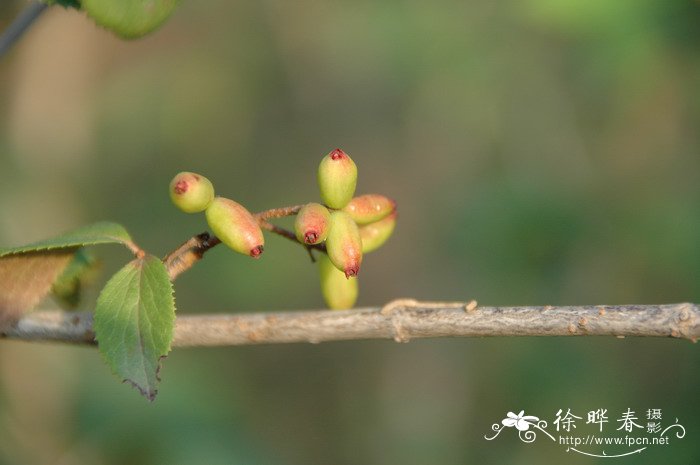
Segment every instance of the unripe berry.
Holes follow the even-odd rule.
[[[316,244],[321,242],[327,238],[330,221],[330,213],[326,207],[317,203],[309,203],[301,208],[298,213],[295,222],[295,233],[298,240],[303,243],[310,244]]]
[[[379,221],[365,225],[359,228],[362,241],[362,249],[363,253],[368,253],[374,251],[384,244],[393,232],[396,224],[397,214],[395,210],[393,213]]]
[[[318,258],[319,266],[321,291],[325,301],[329,308],[337,310],[348,309],[352,308],[356,301],[358,294],[358,282],[357,278],[346,279],[344,273],[336,268],[330,260],[324,253]]]
[[[235,201],[221,197],[216,197],[206,210],[206,219],[214,234],[225,244],[235,251],[252,257],[257,258],[263,253],[264,239],[262,231],[255,217],[246,209]]]
[[[170,198],[177,208],[187,213],[195,213],[203,211],[209,206],[214,198],[214,189],[212,183],[205,177],[195,173],[187,172],[181,172],[174,177],[171,182],[169,188]]]
[[[357,179],[357,168],[354,162],[347,154],[340,149],[335,149],[325,156],[321,161],[318,170],[318,181],[322,200],[329,207],[335,209],[343,208],[352,198],[355,191]]]
[[[358,275],[362,259],[362,241],[358,227],[348,214],[343,211],[339,210],[331,213],[330,228],[326,241],[326,247],[328,255],[332,263],[340,270],[344,272],[347,279]]]
[[[132,39],[144,36],[156,29],[170,16],[179,4],[179,0],[121,0],[115,1],[93,0],[81,0],[80,5],[97,24],[111,30],[120,37],[127,39]]]
[[[355,197],[343,208],[358,225],[364,225],[378,221],[392,213],[396,208],[396,203],[387,197],[379,194],[367,194],[361,196]]]

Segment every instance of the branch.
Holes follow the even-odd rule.
[[[290,206],[270,209],[256,213],[254,216],[263,221],[275,218],[279,218],[296,215],[301,209],[304,205],[296,205],[294,206]]]
[[[203,258],[204,253],[221,242],[217,237],[212,235],[207,232],[204,232],[189,239],[184,243],[166,256],[163,260],[169,275],[170,280],[173,281],[182,273],[192,267],[195,263]]]
[[[182,273],[186,271],[203,258],[204,253],[222,242],[212,234],[205,232],[192,237],[168,254],[163,260],[169,274],[171,281],[175,279]],[[266,210],[258,213],[254,214],[261,228],[286,238],[306,248],[312,260],[315,260],[310,250],[314,249],[325,253],[326,249],[324,244],[307,245],[299,242],[293,232],[277,226],[267,221],[270,219],[296,215],[303,206],[297,205]]]
[[[381,308],[369,308],[341,311],[295,311],[271,313],[184,315],[177,317],[173,347],[218,346],[304,342],[316,343],[339,340],[378,339],[393,339],[398,342],[406,342],[413,338],[511,336],[631,336],[684,338],[696,342],[700,335],[700,306],[690,303],[655,305],[532,307],[477,307],[475,302],[419,302],[409,299],[399,299]],[[27,315],[12,327],[0,333],[0,337],[30,341],[60,342],[95,345],[91,312],[70,313],[58,311],[43,311]]]
[[[0,36],[0,57],[4,55],[12,46],[47,8],[47,4],[37,2],[33,2],[27,6],[3,32]]]

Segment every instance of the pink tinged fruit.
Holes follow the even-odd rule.
[[[396,224],[397,213],[395,211],[379,221],[362,226],[359,228],[362,241],[362,249],[363,253],[369,253],[379,248],[386,242],[393,232]]]
[[[364,225],[378,221],[392,213],[396,208],[396,203],[391,199],[385,196],[378,194],[368,194],[355,197],[343,208],[358,225]]]
[[[344,272],[347,279],[358,275],[362,259],[362,241],[358,227],[348,214],[339,210],[331,213],[330,228],[326,241],[327,254],[331,261],[339,270]]]
[[[336,310],[351,309],[354,305],[358,295],[358,282],[357,278],[353,278],[347,279],[344,273],[336,268],[330,260],[325,254],[321,254],[318,258],[321,290],[325,301],[329,308]]]
[[[235,251],[258,259],[264,250],[264,239],[262,231],[255,217],[246,209],[235,201],[221,197],[216,197],[206,210],[206,219],[213,232],[222,242]]]
[[[171,200],[175,206],[185,213],[196,213],[204,211],[214,199],[214,189],[212,184],[205,176],[190,172],[181,172],[174,177],[169,186],[169,192]]]
[[[294,224],[295,234],[298,240],[303,243],[310,244],[316,244],[325,240],[328,234],[330,219],[330,213],[326,207],[317,203],[309,203],[301,208],[298,213]]]
[[[318,170],[318,182],[320,190],[320,194],[323,201],[329,208],[338,209],[345,207],[352,198],[355,191],[357,180],[357,168],[354,162],[345,152],[340,149],[335,149],[328,154],[321,160]]]

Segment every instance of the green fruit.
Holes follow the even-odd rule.
[[[362,249],[363,253],[368,253],[377,249],[385,243],[393,232],[396,224],[397,213],[394,211],[393,213],[379,221],[365,225],[359,228],[360,234],[362,241]]]
[[[392,213],[396,208],[396,203],[387,197],[377,194],[368,194],[355,197],[342,209],[347,212],[358,225],[364,225],[378,221]]]
[[[316,203],[309,203],[301,208],[297,215],[295,222],[295,235],[300,242],[308,244],[316,244],[325,240],[328,234],[330,219],[330,213],[327,208],[320,204]]]
[[[327,256],[323,254],[318,259],[319,265],[321,289],[325,301],[329,308],[339,310],[352,308],[356,301],[358,294],[358,282],[357,278],[346,279],[344,273],[336,268]]]
[[[125,39],[132,39],[141,37],[158,28],[173,12],[179,4],[179,0],[81,0],[82,7],[97,24],[111,30],[117,35]]]
[[[351,158],[344,152],[340,149],[335,149],[324,157],[321,161],[318,170],[318,181],[322,200],[329,208],[338,209],[342,208],[349,203],[354,194],[357,180],[357,167]]]
[[[331,213],[330,226],[329,232],[326,241],[326,247],[328,255],[332,263],[340,270],[344,272],[347,279],[358,275],[362,259],[362,241],[358,227],[348,214],[339,210]]]
[[[170,197],[175,206],[184,212],[189,213],[195,213],[203,211],[209,206],[214,198],[214,189],[212,183],[205,177],[195,173],[187,172],[181,172],[174,177],[171,182],[169,188]]]
[[[235,201],[221,197],[216,197],[207,208],[205,213],[208,224],[216,236],[225,244],[235,251],[257,259],[264,251],[264,239],[262,231],[255,217],[246,209]]]

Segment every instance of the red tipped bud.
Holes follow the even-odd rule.
[[[362,249],[363,253],[368,253],[374,251],[386,242],[393,232],[396,224],[397,214],[395,210],[393,213],[379,221],[365,225],[359,228],[362,241]]]
[[[343,208],[352,198],[355,191],[357,179],[357,167],[351,158],[344,152],[340,149],[335,149],[324,157],[321,161],[318,170],[318,181],[322,200],[329,207],[336,209]]]
[[[253,215],[241,205],[234,201],[223,197],[216,197],[206,210],[206,219],[214,234],[225,244],[237,252],[257,258],[263,253],[264,239],[261,228]]]
[[[326,241],[326,245],[328,256],[333,264],[340,270],[344,272],[347,278],[358,275],[362,259],[362,241],[358,227],[348,214],[342,211],[335,211],[331,213],[330,228]]]
[[[261,245],[254,247],[250,252],[250,256],[257,259],[262,254],[264,250],[264,246],[262,245]]]
[[[391,199],[379,194],[367,194],[361,196],[355,197],[343,208],[358,225],[363,225],[378,221],[392,213],[396,208],[396,203]]]
[[[181,172],[174,177],[171,182],[169,188],[170,198],[177,208],[187,213],[195,213],[203,211],[207,208],[214,198],[214,189],[212,183],[205,177],[195,173],[187,172]]]
[[[321,290],[325,301],[329,308],[337,310],[348,309],[352,308],[356,301],[358,294],[358,281],[356,278],[346,279],[344,273],[336,268],[326,255],[321,255],[318,260],[319,264]]]
[[[327,238],[330,221],[330,213],[326,207],[317,203],[309,203],[301,208],[297,215],[295,222],[295,233],[298,240],[303,243],[310,244],[316,244],[321,242]]]

